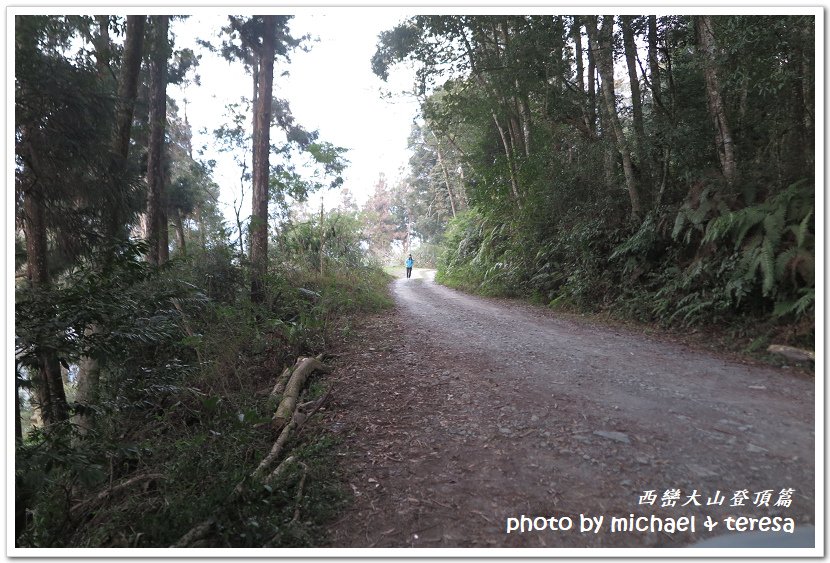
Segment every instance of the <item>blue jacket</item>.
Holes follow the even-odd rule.
[[[406,267],[409,268],[413,267],[414,261],[412,258],[407,258],[406,262],[405,263]]]

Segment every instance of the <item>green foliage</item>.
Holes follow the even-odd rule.
[[[379,38],[374,71],[384,79],[393,65],[406,61],[415,67],[423,96],[423,123],[413,130],[415,152],[407,182],[414,187],[408,209],[436,205],[438,192],[417,187],[437,185],[435,147],[451,146],[453,185],[461,185],[471,210],[448,223],[442,241],[437,280],[480,293],[524,296],[552,306],[609,310],[626,317],[672,325],[754,323],[759,327],[790,326],[787,338],[810,340],[814,304],[814,270],[812,160],[813,54],[814,21],[800,16],[718,16],[711,19],[716,47],[714,60],[701,53],[696,32],[697,17],[678,15],[655,18],[660,82],[652,83],[652,67],[636,69],[648,76],[642,92],[642,124],[635,121],[635,101],[623,97],[615,106],[628,148],[611,134],[601,92],[583,92],[586,75],[580,76],[571,41],[575,33],[583,39],[582,50],[595,49],[583,30],[594,22],[581,16],[414,16]],[[716,89],[729,124],[738,170],[734,183],[723,175],[724,147],[714,128],[711,101]],[[648,47],[647,17],[617,18],[614,29],[627,27]],[[640,191],[641,219],[630,222],[632,185]],[[630,184],[622,165],[621,151],[630,151],[633,178]],[[614,57],[621,55],[621,33],[614,37]],[[706,85],[713,69],[722,82]]]
[[[69,423],[45,432],[33,431],[17,446],[17,497],[29,507],[17,545],[35,547],[168,546],[208,516],[218,519],[208,545],[230,547],[319,545],[322,526],[342,504],[344,497],[330,459],[331,441],[316,435],[298,442],[292,454],[309,469],[292,465],[277,484],[254,487],[230,504],[226,501],[234,487],[248,476],[274,441],[268,424],[275,405],[259,389],[270,389],[277,374],[300,354],[319,353],[347,314],[388,305],[387,276],[367,262],[360,266],[355,246],[360,240],[346,235],[357,224],[332,216],[331,271],[322,278],[301,261],[302,251],[289,255],[268,281],[271,301],[254,306],[247,299],[245,272],[227,246],[218,246],[172,262],[159,270],[142,261],[143,244],[128,244],[106,272],[77,267],[62,285],[37,294],[22,288],[18,294],[17,325],[18,358],[24,367],[33,362],[38,347],[50,347],[72,364],[84,354],[99,358],[104,382],[94,404],[74,406],[77,412],[94,413],[94,429],[81,437]],[[107,483],[119,484],[146,475],[154,477],[128,486],[124,494],[99,495]],[[298,521],[294,519],[297,489],[302,471],[307,471]],[[324,393],[325,380],[312,380],[306,395],[311,398]],[[308,232],[299,227],[299,233],[284,232],[286,239]],[[93,323],[99,329],[92,334],[84,329]]]

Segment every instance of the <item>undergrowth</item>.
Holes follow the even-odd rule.
[[[391,302],[387,292],[389,277],[371,263],[340,268],[332,259],[323,277],[308,268],[281,267],[271,272],[267,302],[257,305],[250,303],[244,265],[222,249],[173,261],[158,271],[134,256],[115,280],[92,280],[89,287],[78,285],[56,288],[49,297],[59,310],[83,310],[85,299],[99,307],[110,295],[114,312],[118,303],[141,304],[153,321],[145,331],[142,316],[106,314],[98,319],[101,333],[122,337],[87,341],[82,327],[88,319],[59,318],[62,333],[75,335],[61,344],[72,364],[83,354],[94,354],[101,360],[102,384],[96,404],[72,406],[76,413],[84,412],[95,420],[91,430],[82,434],[73,422],[28,431],[16,448],[15,475],[17,506],[16,545],[20,547],[169,547],[200,522],[212,520],[211,532],[195,545],[209,547],[304,547],[324,544],[323,526],[343,504],[345,496],[331,456],[334,443],[321,424],[312,418],[290,445],[295,462],[270,486],[250,482],[244,495],[231,495],[271,448],[276,437],[270,422],[277,400],[268,396],[280,372],[300,355],[320,354],[356,312],[386,308]],[[323,395],[329,385],[325,377],[313,376],[301,400],[307,401]],[[24,365],[19,367],[19,384],[26,389],[30,380]],[[18,314],[32,312],[34,306],[21,308],[27,297],[19,295]],[[304,473],[302,494],[297,494]]]
[[[484,295],[518,297],[561,310],[609,314],[617,318],[650,324],[679,333],[716,328],[726,346],[762,356],[767,343],[784,343],[812,349],[815,331],[814,228],[813,189],[807,182],[802,181],[755,203],[739,205],[716,185],[704,188],[693,198],[675,206],[664,206],[652,211],[636,227],[619,219],[599,201],[583,209],[572,209],[569,221],[533,220],[515,213],[509,220],[473,209],[453,220],[445,235],[446,245],[435,280],[450,286]]]

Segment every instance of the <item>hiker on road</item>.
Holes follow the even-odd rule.
[[[406,269],[406,277],[409,278],[411,277],[412,268],[414,264],[414,261],[411,254],[409,254],[408,258],[407,258],[405,263]]]

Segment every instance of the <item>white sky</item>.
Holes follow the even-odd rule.
[[[319,39],[307,53],[297,50],[291,56],[291,65],[280,62],[275,66],[274,95],[288,100],[296,121],[308,130],[319,129],[320,139],[349,149],[346,158],[351,162],[344,175],[345,185],[358,203],[363,203],[370,194],[380,172],[394,179],[408,162],[407,138],[419,105],[413,98],[398,96],[390,100],[381,97],[381,89],[401,91],[410,87],[413,78],[403,69],[392,75],[390,84],[385,84],[371,72],[370,60],[375,51],[378,33],[393,27],[407,15],[398,8],[318,8],[313,11],[295,9],[289,28],[295,37],[307,34]],[[202,86],[190,85],[187,90],[188,116],[194,135],[194,150],[206,144],[208,149],[203,158],[217,159],[216,181],[221,186],[223,210],[227,218],[232,218],[231,203],[239,197],[239,173],[230,156],[220,154],[212,148],[215,143],[211,133],[224,122],[225,105],[252,95],[252,80],[239,62],[230,63],[196,45],[195,38],[209,40],[217,46],[219,29],[227,23],[227,9],[214,12],[205,11],[182,22],[174,22],[171,27],[178,48],[189,47],[203,55],[198,70]],[[339,190],[327,190],[326,207],[334,207],[339,202]],[[250,214],[250,189],[246,188],[242,211],[243,218]],[[183,92],[177,87],[171,87],[168,92],[182,108]],[[320,194],[311,195],[310,202],[319,202]],[[208,135],[198,134],[203,127],[208,129]],[[287,69],[289,77],[280,76]]]

